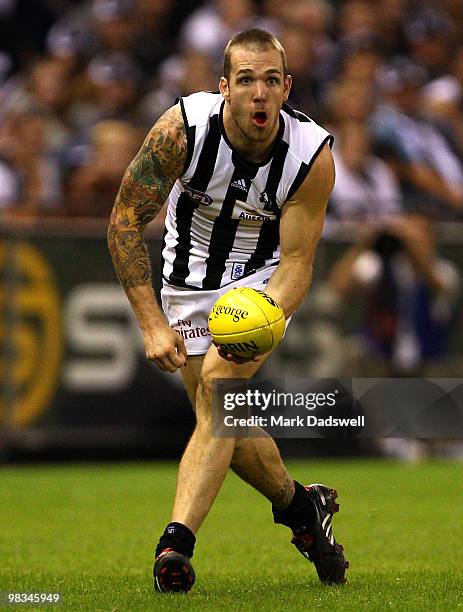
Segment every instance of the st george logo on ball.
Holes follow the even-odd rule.
[[[227,351],[242,357],[250,358],[257,354],[265,354],[277,346],[283,337],[286,323],[284,312],[277,302],[263,291],[247,287],[231,289],[218,299],[211,310],[208,319],[208,326],[214,343],[221,346]]]

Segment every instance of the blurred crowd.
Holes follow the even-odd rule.
[[[147,0],[0,0],[0,217],[108,217],[124,171],[152,125],[178,97],[202,90],[216,90],[222,70],[223,47],[236,32],[256,26],[274,33],[285,46],[293,85],[289,102],[335,134],[336,185],[329,203],[327,229],[353,221],[359,222],[351,244],[333,266],[323,286],[321,303],[324,317],[345,311],[353,294],[364,308],[356,346],[350,341],[344,376],[461,375],[448,369],[448,348],[456,324],[461,281],[456,265],[438,254],[437,222],[463,222],[463,0]],[[336,364],[338,341],[328,362]],[[327,343],[326,326],[319,326]],[[298,339],[310,340],[301,332]]]
[[[463,0],[418,1],[414,0],[259,0],[217,0],[189,2],[161,0],[0,0],[0,216],[43,215],[107,217],[125,167],[137,150],[147,130],[178,96],[201,90],[217,90],[224,45],[235,32],[251,27],[263,27],[278,36],[285,47],[294,84],[289,102],[331,130],[336,136],[337,183],[329,209],[330,218],[354,220],[407,212],[424,214],[436,220],[462,220],[463,200]]]

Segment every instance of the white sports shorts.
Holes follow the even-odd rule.
[[[256,289],[265,290],[266,285],[276,267],[263,268],[252,274],[227,285],[222,288],[214,290],[193,290],[177,287],[164,283],[161,293],[162,307],[170,325],[181,335],[184,340],[188,355],[204,355],[211,345],[211,337],[208,327],[208,316],[211,309],[217,299],[231,289],[238,287],[251,287]]]

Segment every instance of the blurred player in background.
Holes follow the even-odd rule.
[[[212,389],[214,378],[251,378],[269,355],[260,355],[248,360],[218,351],[211,343],[207,327],[208,312],[218,297],[234,286],[248,286],[264,290],[281,305],[288,320],[305,297],[311,281],[313,259],[323,226],[327,201],[334,184],[334,166],[330,148],[333,137],[306,116],[285,105],[291,86],[283,47],[270,33],[255,29],[238,34],[227,44],[219,93],[196,93],[182,99],[158,120],[126,172],[113,209],[108,235],[109,246],[117,273],[136,314],[144,336],[146,355],[163,371],[174,372],[180,368],[188,395],[196,412],[196,427],[181,461],[171,522],[166,528],[157,546],[154,570],[155,588],[159,591],[189,591],[195,578],[191,562],[197,532],[207,515],[230,466],[243,479],[271,500],[274,520],[293,529],[293,544],[314,563],[322,583],[344,583],[347,563],[332,533],[331,518],[338,509],[335,490],[322,485],[303,486],[289,476],[274,441],[261,430],[258,438],[214,438],[212,430]],[[150,263],[141,233],[168,200],[163,257],[162,313],[152,289]]]

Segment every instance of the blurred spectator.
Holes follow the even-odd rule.
[[[47,37],[47,46],[51,55],[63,63],[74,69],[85,68],[86,62],[97,54],[102,55],[109,55],[117,52],[129,55],[134,62],[137,46],[144,25],[139,14],[137,0],[91,0],[65,13],[53,26],[49,31]]]
[[[281,26],[290,25],[297,26],[305,31],[307,39],[310,41],[310,46],[317,64],[321,69],[328,59],[333,50],[333,43],[331,38],[331,34],[334,24],[335,13],[333,8],[327,0],[289,0],[285,2],[274,2],[268,1],[264,3],[264,9],[267,15],[274,17]]]
[[[461,0],[441,0],[438,2],[439,10],[444,12],[449,19],[455,29],[456,36],[461,38],[463,31],[463,15],[461,3]]]
[[[81,67],[86,59],[90,57],[95,53],[97,45],[95,35],[89,26],[89,19],[87,13],[80,11],[72,11],[60,19],[55,22],[48,32],[46,42],[48,52],[56,61],[65,65],[70,74]]]
[[[410,56],[412,60],[426,68],[428,74],[434,78],[440,76],[445,69],[450,58],[450,54],[453,30],[452,25],[450,21],[445,14],[434,8],[428,6],[419,9],[405,25],[405,32],[408,44]]]
[[[109,217],[111,210],[125,170],[141,145],[141,132],[125,121],[105,120],[95,125],[91,133],[91,148],[87,163],[69,175],[66,185],[66,215],[73,216]]]
[[[372,3],[365,0],[348,0],[340,5],[337,24],[338,28],[338,36],[341,37],[378,31],[378,11],[376,3]]]
[[[306,30],[302,25],[294,24],[287,24],[281,31],[280,39],[285,49],[290,73],[293,77],[293,81],[290,93],[289,103],[294,107],[312,117],[318,119],[318,115],[320,110],[317,101],[319,90],[319,84],[314,75],[314,69],[316,65],[315,55],[311,39]]]
[[[358,354],[358,362],[352,365],[350,376],[415,376],[426,375],[426,368],[445,358],[448,351],[448,344],[455,320],[455,309],[460,289],[460,276],[456,267],[450,261],[438,257],[436,250],[436,235],[433,222],[421,216],[414,215],[390,220],[378,230],[367,229],[358,243],[348,249],[335,265],[331,273],[329,281],[332,288],[342,301],[361,292],[365,295],[366,311],[361,333],[362,344]]]
[[[95,56],[88,66],[87,77],[94,95],[91,99],[79,101],[72,105],[70,111],[73,122],[82,132],[86,132],[102,119],[111,119],[127,121],[135,123],[138,121],[137,107],[139,100],[141,81],[141,72],[131,58],[123,53],[102,54]]]
[[[379,82],[384,98],[384,103],[379,105],[370,120],[377,152],[392,165],[401,183],[405,200],[409,209],[435,215],[436,218],[455,217],[456,211],[461,211],[463,207],[463,166],[442,135],[431,122],[424,118],[420,112],[421,88],[425,84],[426,75],[423,69],[404,58],[396,58],[379,74]]]
[[[382,64],[383,60],[383,48],[381,40],[377,35],[371,32],[364,32],[342,37],[337,46],[337,71],[341,78],[367,83],[371,86],[374,84],[377,71]]]
[[[369,132],[363,122],[345,121],[335,133],[334,157],[336,168],[336,183],[330,199],[328,211],[330,217],[342,220],[365,220],[372,217],[375,221],[381,218],[401,213],[399,186],[393,173],[385,163],[371,153]]]
[[[179,97],[188,95],[196,91],[212,91],[218,89],[219,73],[214,66],[209,55],[197,51],[191,50],[169,58],[160,66],[160,81],[163,85],[148,93],[142,100],[139,107],[139,112],[144,124],[150,127],[175,101]]]
[[[330,274],[326,291],[332,292],[331,301],[340,300],[346,307],[351,297],[360,298],[364,305],[359,332],[349,341],[350,358],[345,366],[344,376],[355,377],[420,377],[459,376],[459,369],[449,357],[449,345],[455,328],[457,303],[461,288],[461,278],[457,267],[451,262],[438,256],[436,246],[436,233],[434,223],[422,216],[413,215],[390,220],[377,229],[366,227],[361,238],[336,262]],[[438,456],[462,456],[462,446],[448,440],[419,441],[400,438],[387,438],[378,440],[379,449],[386,455],[413,461],[425,458],[431,453]]]
[[[113,51],[126,52],[132,52],[135,47],[138,33],[141,28],[141,24],[137,18],[137,6],[135,0],[93,0],[92,9],[92,15],[95,20],[95,25],[102,49],[107,52]]]
[[[0,98],[2,102],[2,112],[6,115],[20,111],[27,112],[30,108],[41,112],[46,123],[47,138],[50,145],[54,147],[62,146],[70,136],[69,127],[67,123],[67,110],[70,92],[68,75],[66,67],[45,56],[30,65],[28,70],[8,81],[0,91]]]
[[[8,208],[12,208],[20,202],[21,191],[20,186],[20,180],[19,175],[9,161],[4,156],[3,151],[0,155],[0,216],[6,212]],[[1,135],[0,137],[0,149],[2,148]]]
[[[223,50],[229,39],[239,31],[258,26],[275,34],[276,24],[267,19],[259,18],[256,12],[257,8],[253,0],[212,0],[195,10],[183,25],[180,35],[180,41],[183,48],[196,50],[209,55],[216,66],[221,66],[223,59]]]
[[[62,146],[68,139],[70,135],[67,112],[70,99],[70,81],[67,67],[59,62],[46,58],[35,63],[30,70],[28,89],[31,104],[41,110],[47,118],[47,131],[50,144],[54,147]]]
[[[2,186],[2,207],[8,214],[17,215],[40,215],[49,213],[57,209],[61,201],[61,187],[58,166],[53,155],[53,150],[47,138],[47,117],[41,112],[36,109],[10,114],[2,126],[0,140],[0,154],[3,159],[2,166],[2,176],[6,178],[7,184]]]
[[[144,73],[148,78],[152,78],[155,71],[163,60],[164,60],[176,49],[176,41],[171,38],[169,26],[175,4],[169,0],[138,0],[138,17],[141,27],[136,43],[135,54]]]
[[[331,4],[326,0],[289,0],[286,2],[278,2],[271,0],[263,1],[264,10],[265,14],[283,23],[287,23],[298,24],[306,28],[309,35],[313,37],[322,36],[327,36],[334,23],[335,17],[335,12]]]
[[[373,87],[370,83],[356,79],[344,79],[334,81],[328,85],[324,94],[328,122],[332,124],[332,129],[346,120],[361,121],[366,122],[374,107],[375,99]]]
[[[165,0],[0,0],[0,129],[11,138],[11,116],[39,114],[44,143],[39,156],[49,168],[55,167],[56,150],[60,150],[60,163],[66,178],[88,160],[92,128],[105,119],[149,128],[177,97],[199,90],[215,90],[222,68],[223,46],[236,31],[251,27],[263,27],[280,37],[286,49],[294,81],[289,103],[337,132],[338,184],[350,184],[350,189],[335,189],[331,211],[344,219],[349,209],[357,217],[379,200],[369,196],[375,190],[382,192],[381,201],[398,201],[397,187],[384,165],[371,154],[367,131],[357,124],[363,122],[372,133],[374,151],[386,161],[400,182],[401,195],[411,210],[432,211],[438,219],[463,218],[454,212],[463,206],[463,52],[453,44],[463,32],[463,17],[460,0],[420,2],[416,0],[346,0],[340,3],[329,0],[193,0],[188,4]],[[24,175],[32,176],[3,145],[0,172],[3,178],[1,202],[14,202],[13,209],[18,210],[18,194],[24,193]],[[383,65],[398,53],[407,53],[426,71],[415,84],[409,82],[410,71],[398,69],[394,60],[389,71]],[[37,198],[42,201],[59,201],[59,196]],[[58,180],[52,191],[59,195]]]
[[[8,54],[0,51],[0,124],[4,116],[8,114],[9,102],[14,91],[16,91],[16,86],[17,78],[12,78],[12,74],[13,62],[11,56]]]
[[[457,141],[457,146],[460,157],[463,161],[463,44],[455,49],[451,63],[449,72],[434,80],[425,86],[423,94],[424,102],[424,107],[429,115],[434,118],[443,122],[447,125]]]
[[[29,88],[37,104],[43,108],[60,114],[66,106],[67,102],[68,90],[67,76],[66,71],[60,64],[48,59],[43,59],[35,63],[30,72]]]
[[[404,28],[405,23],[410,10],[411,0],[376,0],[377,20],[376,30],[381,39],[381,43],[388,56],[403,55],[406,51],[406,40]]]

